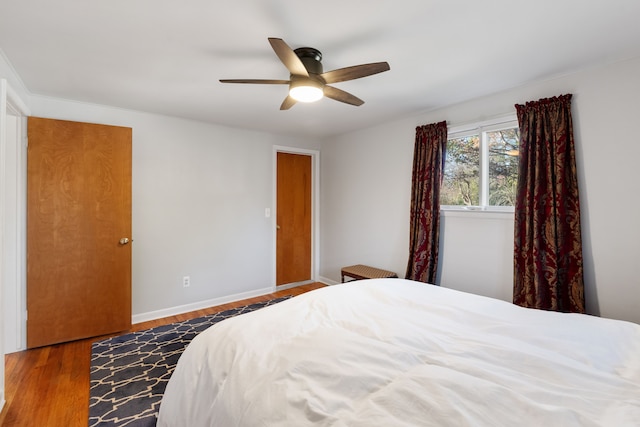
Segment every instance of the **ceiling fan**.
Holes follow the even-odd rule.
[[[356,106],[362,105],[364,101],[349,93],[329,85],[329,84],[357,79],[390,70],[389,64],[385,62],[369,63],[323,72],[321,61],[322,57],[321,52],[314,48],[304,47],[293,50],[280,38],[268,38],[270,43],[277,56],[290,72],[290,80],[244,79],[221,79],[220,83],[269,84],[276,84],[289,85],[289,93],[280,106],[280,111],[289,109],[298,102],[314,102],[325,96],[334,100]]]

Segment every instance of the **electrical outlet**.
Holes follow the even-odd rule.
[[[188,276],[184,276],[183,279],[183,287],[189,287],[190,285],[190,277]]]

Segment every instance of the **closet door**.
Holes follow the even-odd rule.
[[[281,285],[311,280],[312,238],[312,159],[310,155],[277,152],[277,217],[276,260],[276,285]]]
[[[28,121],[27,214],[27,347],[31,348],[127,330],[131,325],[131,149],[132,130],[128,128],[29,117]]]

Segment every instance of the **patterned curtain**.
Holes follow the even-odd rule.
[[[440,209],[439,197],[446,153],[447,133],[447,126],[445,121],[438,123],[416,127],[416,133],[413,164],[410,229],[410,252],[406,278],[428,283],[435,284],[438,261]]]
[[[521,136],[518,184],[515,212],[514,290],[513,303],[521,306],[554,311],[584,313],[584,287],[579,198],[571,113],[570,106],[572,94],[516,105]]]

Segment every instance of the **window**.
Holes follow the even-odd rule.
[[[443,181],[440,197],[440,205],[446,209],[495,210],[512,210],[515,202],[518,168],[519,129],[516,118],[510,117],[462,128],[451,128],[449,132]]]

